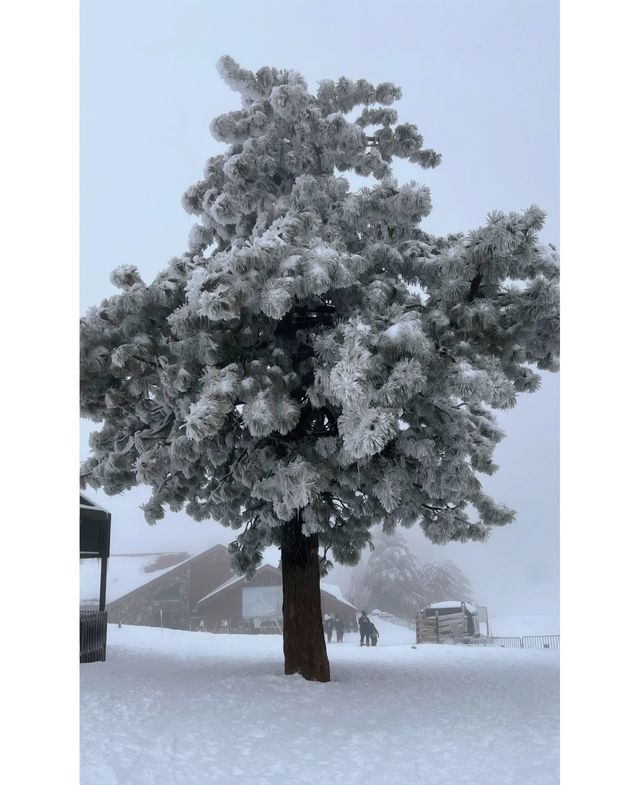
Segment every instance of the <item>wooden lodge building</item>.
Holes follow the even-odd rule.
[[[202,615],[206,629],[219,629],[223,620],[227,620],[232,628],[242,628],[251,623],[251,631],[279,632],[282,613],[282,578],[279,568],[266,564],[260,567],[252,579],[248,580],[240,576],[235,576],[219,586],[198,601],[197,608]],[[321,582],[321,607],[323,615],[329,614],[342,616],[347,629],[357,629],[356,615],[357,609],[343,597],[339,587]]]
[[[231,567],[228,551],[223,545],[217,545],[195,556],[186,553],[132,554],[110,555],[106,592],[106,607],[109,623],[172,628],[172,629],[241,632],[279,632],[282,613],[281,573],[279,569],[268,564],[262,565],[251,580],[235,574]],[[322,614],[341,614],[348,626],[355,625],[356,608],[344,599],[339,587],[322,582],[321,587]],[[85,559],[81,564],[81,607],[86,610],[97,607],[98,565],[89,565]]]

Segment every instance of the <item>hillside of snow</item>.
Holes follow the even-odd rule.
[[[81,785],[273,785],[280,783],[319,785],[391,785],[408,782],[432,785],[553,785],[558,782],[558,654],[546,651],[437,645],[412,646],[412,631],[380,621],[380,642],[378,648],[359,647],[356,634],[346,634],[343,644],[328,644],[333,682],[326,684],[311,683],[282,673],[282,639],[278,636],[221,635],[109,625],[107,662],[81,665]]]

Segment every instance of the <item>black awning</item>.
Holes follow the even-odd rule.
[[[111,517],[110,513],[82,494],[80,494],[80,558],[99,558],[108,557],[110,552],[110,533]]]

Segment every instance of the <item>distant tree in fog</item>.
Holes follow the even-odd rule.
[[[420,571],[420,593],[424,600],[424,604],[449,600],[471,600],[472,590],[467,578],[458,566],[450,560],[439,562],[435,562],[425,565]]]
[[[349,587],[346,596],[348,600],[358,608],[363,610],[368,609],[369,601],[368,594],[363,586],[363,580],[366,569],[366,566],[361,563],[352,569],[350,578]]]
[[[429,603],[450,600],[470,600],[472,595],[470,583],[460,568],[451,561],[432,562],[420,567],[416,564],[414,556],[400,534],[379,534],[374,541],[374,551],[365,567],[355,571],[352,575],[349,591],[349,599],[359,608],[369,610],[376,608],[404,618],[413,618],[417,610]]]
[[[376,608],[402,617],[411,618],[422,603],[421,584],[421,573],[409,548],[403,538],[398,533],[391,535],[381,534],[374,541],[374,551],[369,560],[364,571],[354,572],[350,589],[352,601],[359,607],[369,610]]]

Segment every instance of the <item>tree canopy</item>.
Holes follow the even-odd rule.
[[[369,559],[363,572],[354,571],[350,588],[351,598],[357,606],[368,610],[377,609],[394,614],[402,618],[413,618],[419,608],[423,606],[420,578],[420,571],[416,564],[414,556],[402,537],[397,534],[387,535],[380,533],[375,539],[375,548]]]
[[[439,164],[441,156],[427,147],[415,124],[401,123],[391,105],[402,97],[398,86],[345,79],[322,81],[314,93],[296,71],[262,68],[253,74],[225,56],[218,65],[221,76],[241,97],[241,108],[213,119],[211,133],[227,150],[207,160],[203,178],[185,192],[183,204],[196,219],[185,253],[171,261],[147,284],[132,265],[117,267],[110,279],[121,291],[89,310],[81,321],[81,414],[103,424],[90,438],[91,457],[82,466],[81,482],[114,494],[140,484],[151,489],[144,511],[149,524],[161,519],[165,509],[184,510],[196,520],[214,519],[239,531],[231,550],[238,570],[253,571],[267,546],[281,543],[283,527],[294,519],[341,563],[354,564],[379,523],[388,532],[417,522],[433,543],[484,539],[493,527],[509,523],[515,514],[485,494],[479,476],[496,470],[491,456],[503,435],[491,410],[513,407],[520,393],[536,391],[541,381],[536,369],[557,370],[559,348],[558,263],[554,249],[538,241],[545,214],[535,205],[521,212],[491,212],[482,228],[446,237],[434,237],[422,227],[432,207],[429,189],[419,182],[399,183],[392,177],[393,160],[402,157],[427,170]],[[367,186],[353,192],[345,171],[370,178]]]
[[[473,599],[471,586],[466,576],[456,564],[450,560],[444,560],[426,564],[421,569],[419,575],[421,586],[421,594],[424,605],[431,603],[453,600],[469,601]]]
[[[402,536],[398,532],[389,535],[379,531],[374,537],[374,549],[366,565],[353,571],[349,591],[349,599],[360,608],[370,610],[375,608],[408,619],[413,619],[419,609],[430,603],[448,600],[472,600],[472,591],[468,580],[460,568],[450,560],[429,562],[421,566],[417,564],[414,555]]]

